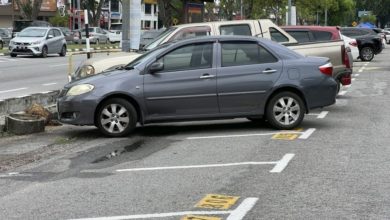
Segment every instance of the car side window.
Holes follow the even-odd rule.
[[[269,28],[269,29],[271,37],[271,40],[277,42],[287,42],[290,40],[287,37],[278,30],[272,27]]]
[[[48,36],[51,35],[54,37],[55,35],[54,36],[54,32],[55,31],[51,30],[48,32]]]
[[[211,28],[208,26],[198,26],[196,27],[192,27],[184,28],[177,32],[169,41],[176,40],[178,40],[190,38],[202,36],[209,36],[211,31]]]
[[[183,71],[185,70],[198,69],[211,68],[212,64],[213,44],[211,43],[203,43],[201,44],[197,44],[187,45],[176,49],[168,53],[158,60],[158,62],[162,62],[164,66],[163,72]]]
[[[226,25],[220,26],[220,34],[223,35],[237,35],[252,36],[251,29],[250,31],[250,26],[246,24],[240,24],[238,25]]]
[[[278,61],[276,57],[263,47],[258,44],[259,43],[253,42],[221,42],[222,52],[222,57],[221,55],[222,63],[222,67],[236,66],[243,65],[261,64],[266,63],[273,63]]]
[[[317,41],[327,41],[332,40],[332,33],[325,31],[312,31],[312,33],[314,37],[316,40]]]
[[[308,31],[303,31],[287,30],[286,32],[290,34],[293,37],[300,43],[310,42],[311,40],[310,41],[310,36]]]
[[[54,36],[57,37],[61,36],[61,34],[59,30],[54,30]]]

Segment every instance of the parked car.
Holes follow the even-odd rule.
[[[65,37],[66,42],[69,43],[73,43],[74,41],[74,33],[76,32],[72,32],[69,28],[65,27],[59,27],[59,28],[62,32]]]
[[[253,120],[265,116],[269,123],[277,129],[295,129],[311,109],[327,106],[335,103],[337,82],[332,78],[333,67],[328,58],[314,57],[306,57],[272,41],[252,37],[238,36],[209,36],[209,37],[189,39],[161,45],[137,58],[120,70],[111,71],[96,75],[65,85],[58,98],[57,102],[59,119],[62,123],[77,125],[95,125],[107,136],[125,136],[133,131],[137,123],[143,124],[166,121],[238,118],[246,117]]]
[[[359,51],[359,58],[363,61],[371,61],[374,57],[377,54],[381,53],[383,49],[382,37],[378,36],[376,32],[371,29],[365,28],[357,28],[345,27],[340,29],[342,34],[346,36],[351,38],[356,39],[358,45]]]
[[[68,80],[70,82],[84,78],[93,75],[98,74],[104,71],[108,71],[112,70],[116,68],[120,68],[129,63],[133,60],[142,55],[141,53],[134,53],[118,52],[111,55],[107,57],[103,56],[91,58],[86,60],[78,67],[74,73],[71,73]]]
[[[142,48],[150,43],[159,35],[166,29],[164,28],[160,28],[162,29],[154,30],[148,30],[142,33],[141,35],[140,44],[140,48]]]
[[[358,60],[360,55],[359,52],[357,41],[356,39],[350,38],[346,36],[342,35],[342,39],[343,38],[347,47],[348,45],[351,50],[352,60]]]
[[[0,28],[0,38],[2,39],[3,45],[4,47],[4,45],[8,45],[10,40],[11,40],[12,36],[12,31],[8,30],[10,29],[4,28]]]
[[[20,32],[17,37],[13,38],[10,42],[9,47],[10,56],[15,57],[18,55],[29,55],[45,57],[49,54],[57,53],[61,56],[66,56],[67,46],[65,38],[61,31],[57,28],[45,27],[29,27]]]
[[[107,44],[109,40],[108,37],[100,27],[89,27],[89,35],[90,43],[96,44],[103,43]],[[82,43],[85,43],[86,41],[86,30],[84,29],[81,30]],[[75,43],[78,43],[78,39],[75,39]]]
[[[384,36],[385,36],[385,40],[387,44],[390,44],[390,30],[383,30]]]
[[[1,36],[0,37],[0,50],[2,50],[4,46],[4,42]]]
[[[106,35],[108,37],[108,41],[111,43],[113,43],[120,42],[122,39],[122,31],[120,30],[109,30],[111,31],[103,29],[103,31]]]
[[[22,31],[24,29],[28,27],[51,27],[51,24],[45,21],[37,20],[16,20],[13,22],[12,37],[12,38],[16,37],[18,33]]]

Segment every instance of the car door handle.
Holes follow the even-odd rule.
[[[267,68],[266,70],[262,71],[262,73],[269,74],[277,72],[277,70],[273,69],[271,69]]]
[[[200,79],[208,79],[216,77],[214,76],[216,75],[204,74],[201,76],[200,75]]]

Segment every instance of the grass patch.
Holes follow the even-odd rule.
[[[7,53],[8,52],[8,48],[4,47],[4,48],[0,50],[0,53]]]

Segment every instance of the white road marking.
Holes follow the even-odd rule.
[[[273,173],[279,173],[283,171],[287,166],[288,164],[295,155],[296,154],[285,154],[282,159],[278,161],[274,168],[269,172]]]
[[[0,173],[0,178],[4,178],[15,177],[20,177],[33,176],[30,174],[25,174],[17,172],[9,172],[11,173],[1,174]]]
[[[361,74],[353,74],[357,77]]]
[[[51,65],[48,67],[58,67],[63,66],[67,66],[70,64],[57,64],[55,65]]]
[[[322,119],[326,117],[329,112],[330,111],[322,111],[317,117],[317,118]]]
[[[139,168],[123,169],[119,169],[115,171],[118,172],[133,172],[146,171],[167,170],[187,169],[206,168],[224,167],[237,166],[258,165],[274,165],[275,163],[275,167],[269,172],[275,173],[276,172],[281,172],[286,167],[288,163],[294,156],[294,154],[289,153],[291,154],[288,154],[284,155],[282,159],[278,161],[262,162],[243,162],[233,163],[219,164],[197,165],[181,166],[161,167]]]
[[[352,78],[352,81],[355,81],[356,79],[357,78]]]
[[[58,83],[45,83],[47,84],[42,84],[43,86],[47,86],[56,85]]]
[[[246,215],[254,206],[257,203],[258,199],[259,198],[247,198],[234,210],[233,210],[226,220],[242,220]]]
[[[300,137],[299,135],[299,139],[307,139],[314,133],[316,129],[315,128],[311,128],[309,129],[304,132],[303,133]]]
[[[359,69],[358,71],[359,73],[363,72],[363,69]]]
[[[364,63],[364,66],[366,66],[370,63],[365,62],[367,63]]]
[[[27,88],[19,88],[15,89],[7,90],[0,91],[0,94],[5,93],[19,91],[29,89]]]
[[[346,94],[348,92],[346,91],[341,91],[337,94],[340,96],[342,96]]]
[[[162,218],[173,217],[177,216],[196,215],[225,215],[230,214],[226,220],[239,220],[243,219],[248,212],[252,209],[258,200],[258,198],[246,198],[237,208],[233,210],[221,211],[194,211],[174,212],[166,213],[144,214],[134,215],[114,216],[85,218],[73,219],[69,220],[114,220],[135,219],[141,219]]]

